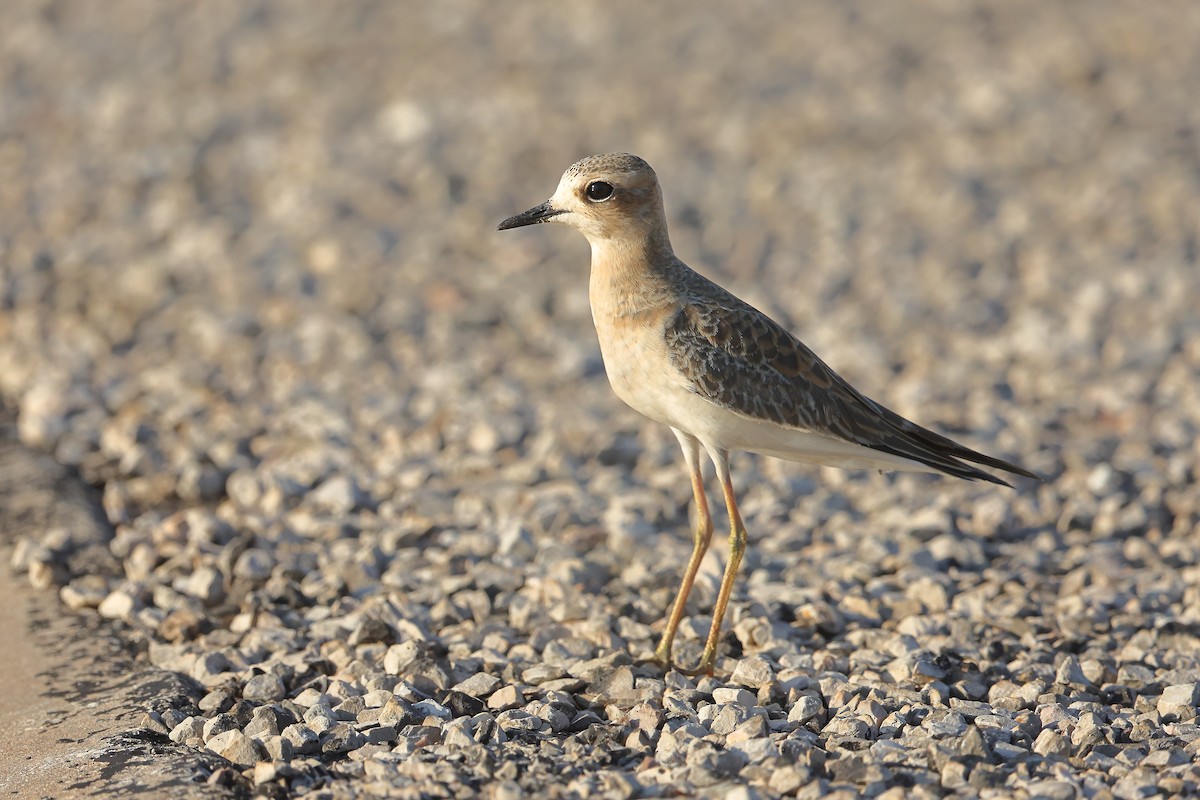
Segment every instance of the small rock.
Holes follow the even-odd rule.
[[[522,692],[515,685],[507,685],[498,689],[488,698],[487,707],[494,711],[502,711],[514,708],[524,704],[525,700]]]
[[[941,681],[947,676],[948,670],[940,664],[938,660],[928,654],[924,654],[913,662],[911,669],[911,679],[920,686],[934,681]]]
[[[567,674],[566,669],[560,665],[554,665],[543,663],[536,663],[523,670],[522,677],[525,682],[535,685],[542,685],[551,681],[564,678]],[[592,679],[588,676],[587,680]]]
[[[417,642],[409,641],[390,646],[384,656],[383,663],[384,669],[388,674],[395,675],[400,674],[417,660],[421,654],[420,648]]]
[[[989,746],[978,728],[971,725],[957,743],[957,749],[960,756],[975,757],[991,761],[993,756]]]
[[[339,722],[319,735],[321,753],[346,753],[363,746],[366,742],[364,735],[345,722]]]
[[[204,720],[195,716],[190,716],[177,724],[170,732],[169,737],[173,742],[180,744],[187,744],[194,741],[199,742],[203,742],[203,736]]]
[[[273,781],[278,777],[279,770],[277,765],[271,761],[260,761],[254,765],[253,780],[256,786]]]
[[[941,769],[940,779],[942,788],[952,790],[960,789],[966,787],[969,771],[968,765],[960,761],[955,761],[951,760],[946,762]]]
[[[1155,674],[1153,669],[1141,664],[1125,664],[1118,669],[1117,682],[1135,688],[1140,688],[1155,682]]]
[[[272,674],[261,674],[253,677],[244,685],[241,696],[247,700],[258,702],[269,702],[281,699],[285,694],[285,688],[283,682],[279,676]]]
[[[803,725],[817,716],[823,709],[820,699],[811,695],[803,695],[797,699],[795,703],[789,712],[788,721]]]
[[[510,518],[499,524],[497,548],[501,554],[510,556],[519,561],[527,561],[533,559],[537,553],[537,545],[531,531],[516,519]]]
[[[270,736],[276,736],[280,734],[280,727],[278,719],[274,711],[270,707],[264,706],[256,709],[250,722],[244,727],[243,731],[246,735],[261,741]]]
[[[491,674],[479,672],[453,686],[454,690],[476,698],[484,698],[491,694],[501,682],[499,678]]]
[[[321,704],[317,704],[308,709],[304,716],[304,723],[315,733],[319,735],[330,729],[339,722],[337,717],[333,711],[326,706]]]
[[[421,720],[409,704],[392,697],[380,710],[378,721],[379,725],[392,725],[398,728],[403,726],[419,724]]]
[[[245,509],[252,509],[257,505],[262,495],[262,485],[258,477],[252,470],[241,469],[233,472],[226,480],[226,492],[233,502]]]
[[[100,575],[86,575],[75,579],[60,589],[60,597],[66,606],[72,609],[77,610],[85,608],[97,608],[109,594],[108,582]]]
[[[935,738],[956,738],[963,735],[967,730],[967,724],[962,716],[956,712],[950,712],[939,716],[931,715],[923,725]]]
[[[238,730],[239,726],[236,719],[230,714],[223,713],[215,716],[204,723],[202,735],[203,739],[206,743],[217,736],[232,730]]]
[[[129,619],[140,606],[140,602],[126,589],[119,588],[106,596],[99,604],[97,608],[99,614],[108,619]]]
[[[240,775],[239,771],[229,767],[220,767],[212,772],[205,781],[208,785],[230,788],[236,785],[240,779]]]
[[[749,715],[749,710],[743,707],[733,705],[708,706],[703,711],[707,711],[711,708],[717,709],[710,720],[709,728],[712,733],[722,735],[728,735],[737,727],[747,720]],[[702,723],[707,715],[701,715]]]
[[[643,702],[634,706],[629,712],[626,718],[626,723],[648,731],[655,731],[662,725],[664,718],[664,711],[651,702]]]
[[[328,479],[315,490],[308,495],[308,501],[312,506],[339,515],[347,514],[362,504],[365,498],[354,479],[345,475],[337,475]]]
[[[496,721],[500,728],[506,731],[536,731],[542,727],[543,721],[538,717],[519,709],[511,709],[497,714]]]
[[[1029,751],[1017,745],[1000,740],[990,746],[995,756],[1005,761],[1014,761],[1027,756]]]
[[[221,602],[225,597],[224,579],[219,570],[209,565],[202,565],[177,584],[176,588],[182,593],[200,600],[207,606],[212,606]]]
[[[812,772],[805,768],[792,765],[785,765],[772,770],[767,787],[780,796],[792,795],[801,787],[812,782]]]
[[[254,581],[265,581],[270,577],[275,564],[274,557],[266,550],[259,548],[248,548],[239,555],[233,567],[233,575],[238,578]]]
[[[442,705],[449,709],[453,716],[458,717],[472,716],[483,711],[486,706],[483,701],[469,694],[451,689],[442,699]]]
[[[775,678],[774,670],[766,660],[760,657],[748,657],[739,660],[730,678],[731,682],[756,689],[772,682]]]
[[[735,688],[721,687],[723,688],[714,689],[712,694],[714,702],[720,704],[725,704],[732,703],[748,707],[754,707],[757,703],[757,697],[752,693],[742,688]]]
[[[226,655],[220,652],[214,651],[206,653],[197,659],[192,665],[191,676],[203,685],[209,687],[224,683],[228,678],[227,673],[232,670],[232,665]]]
[[[614,667],[600,674],[588,689],[602,703],[618,703],[632,699],[634,695],[634,677],[632,669],[626,665]]]
[[[217,714],[228,710],[234,705],[234,699],[228,692],[223,689],[216,689],[211,691],[201,698],[197,705],[199,709],[207,714]]]
[[[443,742],[446,746],[458,748],[467,747],[476,744],[475,740],[472,736],[468,719],[459,719],[452,723],[445,726],[443,730]]]
[[[769,742],[768,736],[768,727],[764,717],[755,715],[740,724],[726,736],[726,747],[738,747],[745,752],[749,743],[757,741]]]
[[[303,755],[312,754],[320,751],[320,742],[318,734],[305,724],[297,723],[286,727],[281,734],[281,738],[289,743],[294,753]]]
[[[351,646],[357,646],[366,643],[376,642],[387,643],[394,641],[394,631],[388,624],[381,620],[373,617],[368,617],[360,622],[351,633],[347,640]]]
[[[1196,704],[1200,697],[1200,684],[1194,683],[1178,684],[1165,687],[1157,702],[1156,706],[1159,713],[1164,716],[1170,715],[1182,720],[1189,720],[1196,717]]]
[[[1142,766],[1158,769],[1180,765],[1190,760],[1189,754],[1181,748],[1164,748],[1150,752],[1141,762]]]
[[[430,699],[417,702],[412,705],[413,712],[419,717],[423,719],[427,718],[431,716],[437,719],[446,720],[453,718],[454,714],[450,709],[434,700]]]
[[[205,743],[205,747],[240,767],[250,767],[257,763],[265,754],[257,743],[238,730],[229,730],[210,739]]]
[[[1067,756],[1070,752],[1070,744],[1065,738],[1055,731],[1045,728],[1036,738],[1031,748],[1033,752],[1046,757],[1059,756]]]
[[[1055,683],[1062,685],[1086,687],[1091,686],[1091,682],[1087,678],[1078,660],[1073,654],[1063,660],[1056,672]]]
[[[387,744],[396,741],[397,731],[396,726],[388,725],[381,725],[366,730],[364,733],[367,744]]]

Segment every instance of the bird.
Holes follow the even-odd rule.
[[[931,472],[1012,487],[978,465],[1037,480],[1036,474],[1006,461],[980,453],[911,421],[860,393],[779,323],[686,265],[675,255],[668,236],[663,194],[655,170],[642,158],[625,152],[586,156],[565,170],[551,198],[498,224],[501,231],[537,224],[564,223],[583,233],[591,247],[589,301],[605,371],[616,396],[642,415],[669,426],[678,440],[690,477],[697,512],[692,551],[653,658],[670,670],[674,641],[698,568],[711,543],[713,528],[702,472],[701,449],[712,460],[723,495],[729,523],[728,555],[702,656],[693,674],[714,673],[723,620],[749,538],[736,501],[729,465],[730,451],[746,451],[793,461],[844,468]]]

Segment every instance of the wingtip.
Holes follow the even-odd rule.
[[[1035,480],[1039,482],[1045,482],[1045,478],[1037,473],[1011,463],[1002,461],[997,465],[1001,469],[1014,475]]]
[[[1028,478],[1043,483],[1047,480],[1044,477],[1023,468],[1011,464],[1001,468],[1012,474],[1024,478]],[[1015,485],[1007,480],[985,472],[984,474],[989,476],[985,479],[1000,485],[1015,489]]]

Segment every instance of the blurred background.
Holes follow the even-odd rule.
[[[662,614],[686,558],[689,490],[672,436],[623,407],[606,385],[587,305],[587,242],[564,226],[496,233],[496,223],[549,197],[565,167],[591,153],[628,150],[651,162],[663,183],[674,246],[682,259],[779,319],[866,394],[921,422],[1047,475],[1048,483],[1012,495],[909,475],[886,479],[741,457],[734,463],[752,538],[749,573],[815,594],[834,575],[839,598],[865,593],[863,534],[917,526],[990,538],[988,560],[1013,565],[1036,535],[1021,594],[1057,602],[1061,576],[1102,552],[1092,575],[1157,567],[1174,601],[1199,613],[1177,570],[1198,563],[1196,470],[1200,424],[1200,6],[1194,2],[1026,1],[647,3],[337,2],[8,1],[0,8],[0,402],[17,413],[19,435],[100,484],[133,588],[130,616],[151,632],[167,613],[150,587],[175,581],[238,536],[305,579],[305,596],[322,602],[378,584],[411,592],[411,602],[437,603],[429,575],[505,556],[514,575],[559,575],[580,609],[604,591],[608,607],[651,623]],[[181,509],[203,509],[228,532],[172,561],[162,525]],[[1074,612],[1097,623],[1120,598]],[[715,560],[696,595],[711,599]]]
[[[46,403],[96,418],[61,442],[61,412],[31,409],[23,434],[75,462],[94,454],[103,408],[114,413],[130,395],[154,394],[154,372],[229,401],[284,390],[270,370],[312,372],[328,397],[403,376],[382,391],[413,392],[448,363],[462,366],[443,380],[485,379],[478,342],[491,339],[494,352],[568,362],[598,384],[585,303],[586,244],[568,232],[496,235],[494,221],[549,196],[563,168],[593,151],[629,150],[649,159],[663,179],[676,247],[685,260],[784,318],[836,367],[912,412],[930,389],[905,385],[905,363],[928,362],[937,391],[958,394],[963,362],[984,361],[996,381],[1019,385],[1024,404],[1067,404],[1124,415],[1143,390],[1119,377],[1130,360],[1162,358],[1193,335],[1198,213],[1197,8],[1179,3],[759,3],[737,10],[663,4],[528,4],[500,10],[487,3],[352,3],[302,9],[285,3],[15,2],[4,7],[0,154],[4,283],[0,387],[10,404]],[[198,400],[188,423],[217,426],[218,407]],[[219,422],[252,430],[260,419]]]
[[[552,412],[550,396],[599,405],[606,424],[637,425],[604,388],[586,305],[587,244],[565,229],[497,235],[494,223],[549,196],[565,166],[591,152],[627,150],[650,160],[664,183],[674,242],[683,259],[778,316],[863,390],[912,414],[944,400],[933,419],[993,433],[997,405],[1015,397],[1036,418],[1003,445],[1051,471],[1062,427],[1097,420],[1122,428],[1155,422],[1147,392],[1171,353],[1195,346],[1200,168],[1196,90],[1200,82],[1200,10],[1189,2],[753,3],[738,10],[667,4],[352,3],[310,6],[213,1],[200,4],[144,2],[17,2],[5,4],[0,109],[0,309],[0,393],[22,412],[22,436],[102,474],[163,479],[152,500],[186,469],[193,484],[214,458],[172,459],[173,438],[243,440],[276,425],[298,392],[349,426],[349,439],[407,427],[437,409],[451,431],[470,424],[480,402],[520,407],[521,426]],[[153,470],[103,435],[125,413],[124,430],[155,464]]]

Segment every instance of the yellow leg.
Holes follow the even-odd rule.
[[[718,474],[721,480],[730,524],[729,549],[729,558],[723,575],[710,629],[703,654],[696,672],[711,675],[714,668],[723,620],[735,580],[747,543],[747,535],[736,502],[730,477],[728,472],[727,453],[720,451],[713,454]]]
[[[683,448],[686,462],[689,469],[698,515],[693,537],[693,550],[670,613],[664,634],[655,652],[655,659],[666,668],[670,668],[672,663],[671,657],[673,641],[701,562],[710,544],[713,530],[713,525],[705,492],[699,460],[699,443],[693,438],[675,430]]]

